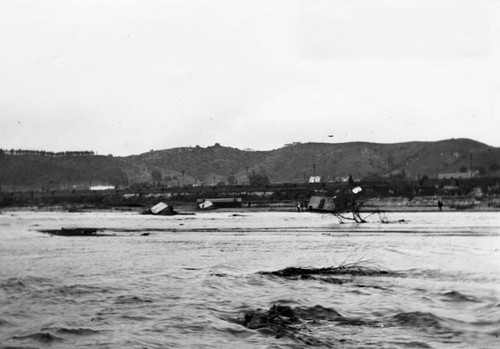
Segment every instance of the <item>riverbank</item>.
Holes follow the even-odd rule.
[[[443,204],[441,211],[500,211],[500,197],[475,198],[467,197],[440,197],[429,196],[412,198],[404,197],[369,198],[365,200],[361,200],[361,212],[430,212],[439,211],[438,201],[440,200]],[[57,204],[13,205],[1,208],[3,212],[14,211],[47,211],[72,212],[76,213],[94,211],[112,211],[135,212],[139,213],[152,206],[145,204],[128,205],[123,203],[115,205],[100,203],[71,203]],[[253,201],[243,202],[241,207],[233,208],[219,208],[215,211],[222,212],[270,212],[274,211],[289,212],[296,212],[299,202],[290,200],[282,201]],[[163,201],[174,207],[175,211],[181,213],[189,213],[204,212],[196,207],[196,203],[192,202],[183,202],[167,200],[161,200],[165,198],[158,198],[158,202]]]
[[[316,183],[288,184],[284,183],[261,186],[236,185],[232,186],[170,187],[132,187],[98,191],[84,190],[57,190],[0,192],[0,211],[15,208],[27,208],[39,210],[52,210],[56,208],[73,212],[85,210],[103,210],[142,211],[162,202],[174,207],[180,211],[195,211],[197,200],[228,199],[241,199],[241,210],[269,210],[296,211],[298,206],[307,207],[311,196],[333,197],[337,196],[339,203],[349,199],[353,184],[345,183]],[[354,183],[363,189],[356,194],[356,201],[361,204],[361,209],[367,211],[439,211],[438,202],[442,202],[442,211],[455,210],[495,211],[500,209],[500,178],[475,178],[470,180],[452,181],[448,180],[404,181],[370,181]]]

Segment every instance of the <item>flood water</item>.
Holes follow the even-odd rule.
[[[384,217],[391,224],[382,224],[377,216],[371,216],[367,224],[341,223],[333,216],[302,212],[214,212],[182,216],[159,217],[119,212],[74,213],[17,211],[0,213],[0,348],[300,348],[312,346],[322,348],[500,348],[500,212],[484,212],[391,213]],[[342,283],[320,278],[287,278],[261,273],[292,267],[321,268],[349,263],[389,273],[369,275],[341,275]],[[276,304],[287,306],[302,315],[290,332],[278,334],[269,328],[247,328],[242,318],[250,311],[265,310]],[[47,235],[36,230],[94,226],[113,236],[68,237]]]

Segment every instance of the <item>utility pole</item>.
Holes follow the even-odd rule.
[[[472,178],[472,152],[470,152],[469,162],[469,166],[470,178]]]
[[[68,179],[68,191],[71,191],[71,169],[68,169],[67,175]]]

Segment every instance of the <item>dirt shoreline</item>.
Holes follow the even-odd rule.
[[[4,213],[25,211],[34,212],[65,212],[79,214],[77,213],[98,212],[127,212],[141,214],[143,208],[134,207],[112,206],[67,205],[44,205],[40,206],[15,206],[5,207],[0,210],[0,214]],[[176,205],[174,210],[180,214],[202,214],[206,212],[218,212],[222,213],[226,212],[233,213],[258,212],[297,212],[297,207],[294,205],[284,205],[280,203],[273,204],[235,208],[219,208],[212,211],[205,211],[197,209],[195,205]],[[401,212],[440,212],[438,205],[433,206],[425,205],[420,206],[416,205],[405,205],[398,204],[394,205],[379,205],[373,206],[365,205],[361,210],[362,213],[384,212],[387,213],[392,212],[396,213]],[[500,207],[495,206],[481,205],[461,208],[451,207],[444,205],[441,211],[444,212],[495,212],[500,211]],[[302,210],[297,213],[308,213],[308,210]],[[318,214],[329,214],[328,212]]]

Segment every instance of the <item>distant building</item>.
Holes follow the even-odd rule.
[[[91,186],[90,185],[89,190],[94,191],[111,190],[115,189],[115,186],[109,185],[94,185],[96,186]]]
[[[310,176],[309,181],[309,183],[320,183],[321,181],[321,176]]]
[[[334,178],[334,181],[337,182],[342,182],[347,183],[349,180],[349,176],[338,176]]]
[[[439,173],[438,175],[438,179],[469,179],[478,175],[479,175],[479,171],[474,171],[472,172],[468,171],[466,172],[444,173]]]

